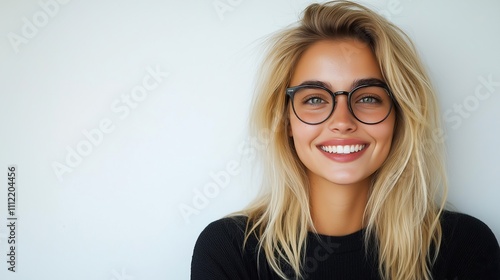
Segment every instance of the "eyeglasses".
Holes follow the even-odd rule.
[[[392,109],[394,102],[392,94],[390,90],[386,84],[377,83],[375,84],[366,84],[355,87],[350,92],[342,91],[333,92],[321,85],[307,84],[291,87],[286,89],[286,94],[291,98],[293,110],[298,119],[307,124],[312,125],[316,125],[325,122],[333,113],[335,106],[335,97],[339,95],[347,95],[348,105],[348,109],[355,118],[362,123],[371,125],[380,123],[388,117]]]

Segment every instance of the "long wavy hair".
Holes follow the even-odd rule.
[[[306,8],[299,22],[275,34],[271,37],[261,69],[251,120],[252,133],[258,135],[264,133],[268,136],[266,149],[261,154],[263,178],[260,195],[247,207],[237,214],[248,216],[245,242],[250,235],[257,235],[259,254],[264,253],[271,268],[282,278],[287,279],[283,264],[292,269],[298,280],[303,276],[303,263],[308,231],[314,231],[309,202],[309,183],[306,173],[306,167],[302,164],[293,148],[293,142],[288,135],[289,109],[285,94],[298,60],[307,48],[317,41],[353,38],[367,44],[375,55],[384,79],[393,92],[397,104],[395,129],[391,150],[385,162],[372,176],[372,183],[364,217],[366,247],[375,249],[378,254],[379,272],[382,279],[431,279],[431,268],[438,254],[442,234],[439,220],[445,204],[447,187],[443,156],[443,144],[439,136],[441,132],[438,108],[433,88],[412,42],[402,30],[375,12],[361,5],[347,1],[334,1],[322,4],[312,4]]]

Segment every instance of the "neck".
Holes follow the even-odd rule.
[[[368,198],[368,194],[370,183],[369,178],[354,185],[337,185],[325,180],[316,180],[312,179],[310,183],[310,206],[312,219],[316,230],[319,234],[334,236],[344,236],[358,231],[363,228],[363,217]]]

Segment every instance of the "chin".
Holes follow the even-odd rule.
[[[354,171],[356,170],[342,171],[336,170],[338,171],[330,171],[329,174],[323,174],[326,176],[322,176],[324,180],[328,181],[333,184],[342,185],[352,185],[356,184],[365,183],[369,180],[370,180],[370,176],[366,176],[366,174],[359,174],[361,173]]]
[[[340,185],[351,185],[359,183],[365,180],[361,179],[362,178],[353,178],[353,176],[329,176],[329,179],[328,177],[326,178],[325,179],[333,184]]]

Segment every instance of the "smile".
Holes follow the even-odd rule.
[[[326,146],[321,146],[320,148],[324,151],[328,153],[335,154],[347,154],[354,153],[358,152],[362,150],[367,146],[363,144],[360,145],[358,144],[356,145],[346,145]]]

